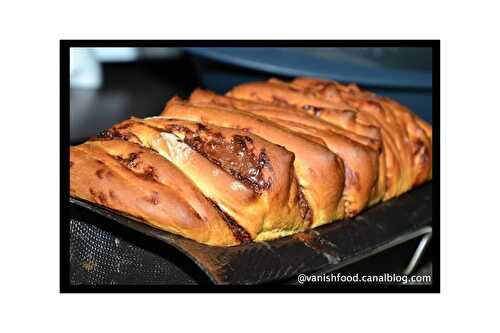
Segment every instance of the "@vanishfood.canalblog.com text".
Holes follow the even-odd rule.
[[[301,274],[297,276],[297,281],[299,284],[318,283],[364,283],[387,284],[432,284],[432,276],[428,275],[414,275],[416,276],[401,275],[393,273],[389,273],[366,275],[357,273],[353,274],[331,273],[330,274],[316,275],[311,275]]]

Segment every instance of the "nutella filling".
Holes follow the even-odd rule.
[[[214,133],[201,124],[198,124],[198,130],[194,131],[186,127],[178,125],[171,125],[160,129],[169,132],[177,131],[183,132],[185,136],[183,140],[186,144],[212,162],[230,174],[250,189],[257,193],[261,193],[271,188],[271,178],[265,179],[263,172],[264,167],[271,167],[269,159],[264,148],[257,155],[254,151],[254,147],[252,138],[242,135],[234,135],[229,140],[225,138],[219,133]],[[130,140],[141,143],[140,139],[133,133],[127,131],[127,127],[119,127],[101,132],[98,136],[90,140],[110,140],[119,139],[128,141]],[[124,165],[134,168],[137,156],[132,155],[127,158],[120,161]],[[158,130],[159,128],[147,124],[145,125]]]
[[[308,202],[303,193],[301,188],[300,187],[298,193],[297,197],[298,201],[297,202],[301,216],[303,219],[309,222],[309,225],[312,221],[313,216],[313,212]]]
[[[93,137],[92,137],[87,141],[96,141],[119,140],[123,140],[128,141],[133,138],[132,142],[133,141],[137,143],[142,144],[142,141],[133,133],[128,131],[124,131],[127,127],[123,126],[119,128],[111,128],[111,129],[100,132],[97,136]],[[130,124],[126,125],[130,126]]]
[[[116,156],[110,155],[110,156],[118,161],[123,166],[132,171],[139,177],[145,180],[150,181],[154,181],[158,182],[159,177],[156,171],[155,167],[147,164],[142,160],[140,158],[140,154],[143,152],[131,152],[128,156],[124,157],[117,155]]]
[[[137,167],[137,166],[140,161],[138,158],[139,157],[139,153],[131,153],[126,157],[125,158],[123,157],[118,155],[114,157],[116,159],[121,163],[126,166],[130,169]]]
[[[263,170],[266,166],[270,167],[269,160],[264,148],[256,155],[254,151],[253,141],[249,136],[235,135],[228,141],[219,133],[214,133],[205,128],[203,125],[199,125],[199,130],[194,132],[187,128],[179,126],[172,126],[164,130],[172,130],[182,131],[185,135],[184,142],[193,149],[230,174],[245,185],[257,193],[261,193],[271,188],[271,180],[264,178]]]

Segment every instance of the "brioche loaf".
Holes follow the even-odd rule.
[[[432,179],[432,127],[396,101],[366,91],[353,84],[343,85],[336,82],[309,78],[297,78],[290,83],[274,79],[264,82],[242,84],[232,89],[223,96],[199,89],[195,90],[187,101],[174,97],[166,105],[160,116],[143,119],[133,118],[122,122],[84,143],[70,148],[70,195],[112,209],[155,227],[208,245],[231,246],[281,237],[359,214],[364,209],[382,200],[388,200]]]

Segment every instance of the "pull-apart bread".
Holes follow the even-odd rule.
[[[304,78],[299,78],[291,82],[275,80],[239,85],[223,96],[199,89],[195,90],[187,101],[174,97],[166,105],[160,116],[144,119],[132,118],[116,125],[85,143],[70,148],[70,195],[107,207],[155,227],[208,245],[231,246],[281,237],[359,214],[362,210],[383,200],[388,200],[432,178],[432,127],[396,102],[360,89],[355,85],[342,85],[337,82]]]

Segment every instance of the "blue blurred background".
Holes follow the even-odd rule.
[[[261,48],[257,47],[203,48],[110,48],[72,48],[70,54],[70,78],[71,86],[70,101],[71,139],[72,143],[80,142],[117,122],[132,116],[145,117],[159,114],[167,100],[175,95],[187,97],[192,89],[200,86],[221,93],[242,82],[265,80],[272,76],[286,80],[298,76],[310,76],[331,79],[343,82],[355,82],[367,89],[396,99],[426,120],[432,123],[432,48],[379,47],[331,48]]]

